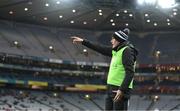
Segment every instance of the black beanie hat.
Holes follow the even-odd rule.
[[[116,40],[120,42],[125,41],[129,40],[128,39],[128,36],[130,32],[131,31],[127,28],[126,28],[122,31],[120,30],[116,32],[114,32],[113,36]]]

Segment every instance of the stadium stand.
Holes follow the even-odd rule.
[[[1,95],[0,102],[0,109],[2,110],[9,109],[13,109],[31,111],[47,111],[51,110],[54,111],[58,110],[59,111],[63,110],[68,111],[77,110],[75,111],[84,110],[103,110],[104,108],[104,103],[105,95],[100,93],[83,93],[59,92],[57,93],[49,91],[39,91],[11,89],[1,89],[0,92],[0,97]],[[153,110],[157,109],[162,110],[170,110],[174,111],[178,110],[179,106],[180,96],[172,95],[157,95],[159,99],[155,100],[152,96],[153,95],[144,95],[140,96],[136,95],[133,95],[130,100],[130,103],[129,110],[149,110]],[[88,98],[86,98],[86,95],[88,95]]]
[[[0,21],[0,30],[1,48],[1,52],[10,53],[15,53],[21,55],[35,56],[42,57],[60,59],[74,61],[81,61],[94,62],[92,61],[101,62],[109,62],[109,59],[94,51],[88,48],[88,55],[83,53],[83,49],[87,49],[84,46],[74,45],[69,37],[76,35],[86,38],[92,41],[106,45],[110,45],[110,40],[112,32],[103,33],[101,32],[95,32],[69,29],[68,31],[64,29],[53,29],[46,27],[23,24],[18,23],[12,26],[12,23],[4,21]],[[138,34],[131,34],[130,39],[131,43],[139,49],[140,53],[138,62],[146,64],[151,63],[151,64],[155,63],[155,59],[154,55],[156,51],[161,51],[161,56],[160,63],[179,63],[179,57],[178,57],[180,50],[176,47],[180,47],[175,41],[179,41],[178,33],[170,33],[162,33],[144,34],[142,37]],[[20,48],[13,47],[13,41],[18,41],[20,45]],[[49,46],[53,46],[54,52],[49,51]]]

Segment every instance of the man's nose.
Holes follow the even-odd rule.
[[[109,41],[112,43],[112,40]]]

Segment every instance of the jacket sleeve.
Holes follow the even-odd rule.
[[[93,43],[89,41],[84,39],[82,43],[82,45],[83,45],[98,52],[102,54],[103,55],[111,57],[112,55],[112,48],[107,46],[103,46],[95,43]]]
[[[125,92],[128,88],[134,76],[134,61],[135,63],[134,59],[135,61],[134,57],[134,53],[132,49],[128,47],[129,48],[127,48],[123,51],[122,60],[123,65],[125,69],[125,77],[120,87],[118,88],[123,92]]]

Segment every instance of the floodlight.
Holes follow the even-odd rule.
[[[145,0],[145,3],[148,4],[155,4],[157,0]]]
[[[145,5],[143,4],[148,5],[153,5],[157,7],[158,6],[162,8],[170,8],[174,7],[178,5],[176,2],[176,0],[137,0],[137,3],[140,5]]]
[[[148,4],[155,4],[157,0],[137,0],[137,2],[139,5]]]
[[[115,20],[111,19],[110,18],[110,22],[113,22]]]
[[[154,111],[159,111],[159,109],[157,108],[155,108]]]
[[[137,0],[137,3],[140,5],[144,5],[142,4],[146,1],[144,0]]]
[[[157,2],[160,7],[163,8],[170,8],[175,6],[176,4],[175,0],[158,0]]]

